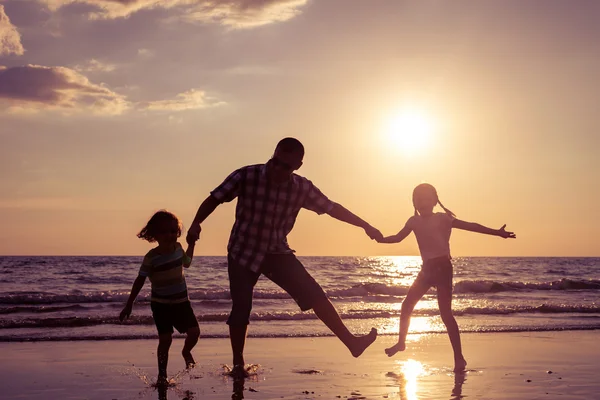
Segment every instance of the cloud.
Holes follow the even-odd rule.
[[[238,29],[254,27],[289,20],[300,13],[300,8],[307,4],[308,0],[37,0],[47,5],[52,12],[70,4],[85,4],[91,7],[89,14],[90,18],[97,19],[105,19],[126,18],[142,10],[161,9],[171,9],[177,14],[176,18],[194,22],[215,23]]]
[[[24,54],[24,49],[21,42],[21,37],[16,27],[11,22],[4,10],[4,6],[0,4],[0,56],[9,54],[22,55]]]
[[[189,13],[185,14],[184,19],[188,21],[194,21],[212,23],[218,23],[233,28],[242,29],[255,27],[289,20],[300,14],[300,8],[306,4],[308,0],[229,0],[217,1],[200,1]]]
[[[173,99],[139,102],[131,102],[123,95],[115,92],[103,85],[90,82],[88,78],[77,71],[66,67],[50,67],[35,65],[22,66],[8,68],[0,65],[0,109],[4,108],[11,112],[29,113],[44,110],[54,110],[69,114],[86,111],[102,115],[118,115],[128,111],[166,111],[175,112],[219,106],[225,103],[208,96],[203,90],[191,89],[177,95]]]
[[[198,109],[216,106],[224,104],[224,103],[215,100],[207,96],[205,92],[196,89],[192,89],[179,94],[173,99],[138,103],[138,108],[154,111],[183,111],[193,109]]]
[[[84,64],[75,66],[74,69],[80,72],[111,72],[113,71],[118,67],[114,64],[110,64],[101,62],[95,59],[91,59]]]
[[[122,114],[129,106],[127,102],[123,96],[112,91],[102,85],[92,83],[85,76],[74,70],[64,67],[48,67],[36,65],[28,65],[10,68],[0,68],[0,101],[7,105],[10,111],[34,111],[46,109],[60,110],[68,112],[87,110],[100,114]]]

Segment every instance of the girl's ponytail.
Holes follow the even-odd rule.
[[[445,212],[448,215],[454,218],[456,218],[456,215],[450,210],[445,207],[438,198],[438,203]]]

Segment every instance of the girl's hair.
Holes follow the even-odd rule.
[[[415,209],[414,215],[417,216],[419,215],[416,205],[416,201],[415,201],[417,197],[426,196],[430,196],[434,200],[434,204],[439,204],[444,211],[451,217],[456,217],[456,215],[451,211],[444,206],[439,199],[436,189],[430,184],[426,183],[422,183],[415,187],[413,191],[413,205]]]
[[[159,210],[152,216],[145,226],[137,235],[137,237],[146,240],[151,243],[156,241],[156,236],[160,233],[159,228],[160,230],[162,223],[174,221],[177,222],[178,229],[177,238],[181,235],[182,228],[182,224],[178,217],[174,214],[166,210]]]

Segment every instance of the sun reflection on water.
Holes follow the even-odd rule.
[[[399,384],[400,394],[400,398],[403,400],[418,400],[418,378],[421,376],[426,375],[426,371],[423,364],[413,359],[409,359],[405,361],[396,361],[396,363],[399,367],[399,373],[391,372],[386,376],[395,378]]]

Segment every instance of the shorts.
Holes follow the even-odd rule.
[[[440,257],[425,261],[415,281],[416,284],[422,285],[428,287],[444,287],[452,289],[453,275],[453,267],[451,261],[448,257]]]
[[[248,325],[252,306],[253,289],[261,274],[265,276],[284,290],[292,297],[302,311],[311,310],[316,302],[328,299],[321,287],[308,272],[299,260],[292,254],[267,254],[260,267],[260,272],[254,272],[245,267],[240,265],[229,256],[228,261],[228,269],[230,284],[230,290],[232,302],[232,309],[227,321],[228,325]]]
[[[176,303],[172,304],[155,302],[151,302],[151,307],[153,318],[159,334],[174,333],[174,328],[181,333],[186,333],[190,328],[199,327],[196,317],[193,312],[190,301],[187,301],[182,303]]]

